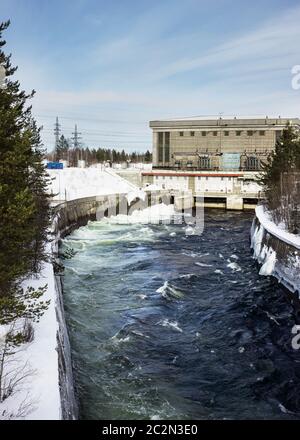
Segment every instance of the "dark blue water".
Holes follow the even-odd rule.
[[[295,323],[292,308],[287,300],[283,289],[271,278],[259,276],[256,264],[249,249],[249,234],[253,213],[233,213],[213,210],[206,212],[204,233],[200,236],[186,236],[183,226],[169,225],[120,225],[107,222],[94,222],[76,231],[64,240],[61,252],[72,249],[76,252],[72,259],[65,259],[64,298],[73,356],[81,419],[277,419],[300,418],[299,353],[291,348],[291,329]]]

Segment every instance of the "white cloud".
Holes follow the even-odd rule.
[[[269,62],[270,59],[282,56],[292,58],[300,55],[299,49],[300,29],[299,23],[300,19],[300,7],[290,10],[285,15],[274,18],[261,26],[256,30],[219,45],[200,55],[193,57],[182,58],[175,61],[162,67],[154,74],[154,78],[159,79],[167,77],[197,69],[210,67],[227,66],[231,63],[246,63],[251,66],[251,63],[257,59],[262,58]]]

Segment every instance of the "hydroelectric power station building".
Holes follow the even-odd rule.
[[[197,197],[204,194],[204,206],[223,207],[230,209],[241,209],[254,207],[261,195],[261,189],[257,183],[256,176],[261,171],[263,163],[274,148],[284,129],[288,124],[300,128],[300,118],[267,117],[263,118],[251,117],[215,117],[203,118],[196,117],[188,118],[150,121],[150,127],[153,131],[153,171],[143,173],[143,182],[162,185],[165,189],[188,191],[192,193],[197,205]]]

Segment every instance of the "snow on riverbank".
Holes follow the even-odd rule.
[[[269,213],[265,211],[263,206],[256,207],[256,215],[258,223],[254,221],[251,232],[251,247],[254,251],[254,258],[262,265],[260,269],[260,275],[268,276],[273,275],[290,290],[293,292],[297,291],[300,292],[300,282],[299,278],[300,268],[300,258],[298,249],[300,249],[300,237],[290,233],[282,229],[273,222]],[[286,246],[286,255],[277,250],[282,247]],[[270,236],[274,237],[272,241],[268,241]],[[277,255],[276,249],[279,253],[281,255]]]
[[[267,231],[282,241],[295,247],[300,250],[300,236],[288,232],[275,224],[272,220],[270,214],[263,208],[265,207],[261,205],[256,207],[256,215],[259,221]]]
[[[6,367],[8,372],[10,368],[20,369],[24,368],[24,371],[19,375],[29,375],[21,380],[15,389],[15,393],[0,403],[0,419],[9,419],[52,420],[60,419],[61,406],[60,399],[59,382],[57,344],[56,336],[58,328],[56,316],[56,303],[55,282],[52,263],[44,263],[42,270],[38,279],[33,278],[27,280],[22,285],[24,289],[30,286],[37,289],[46,285],[48,286],[46,291],[42,298],[43,301],[50,300],[50,305],[41,318],[39,323],[33,323],[34,333],[34,337],[33,341],[22,345],[16,350],[16,354],[9,356],[9,363]]]
[[[133,199],[137,196],[133,193],[140,190],[136,186],[115,174],[113,170],[100,170],[96,168],[66,168],[62,170],[47,170],[51,180],[51,184],[49,186],[49,192],[55,195],[53,199],[55,201],[73,200],[75,199],[100,195],[116,194],[123,193],[130,193]]]

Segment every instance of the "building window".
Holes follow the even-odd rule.
[[[195,132],[193,131],[191,131],[190,134],[190,136],[194,137],[195,136]]]
[[[241,131],[236,131],[236,136],[241,136]]]
[[[163,134],[164,133],[160,132],[158,134],[158,160],[159,162],[163,162]]]
[[[247,133],[248,136],[253,136],[253,131],[252,130],[248,130]]]
[[[276,133],[276,141],[279,141],[280,140],[282,135],[282,131],[281,130],[277,130]]]
[[[229,136],[229,131],[225,131],[224,134],[225,136]]]
[[[246,170],[259,170],[260,168],[260,162],[258,158],[253,156],[251,156],[246,159],[245,166]]]
[[[170,132],[166,132],[164,133],[165,137],[165,161],[167,164],[170,160]]]
[[[184,132],[182,131],[179,132],[180,137],[183,137],[184,136]]]
[[[216,132],[215,130],[213,133],[213,136],[217,136],[218,134],[217,130]]]
[[[261,130],[262,131],[259,131],[260,136],[265,136],[265,131]]]
[[[202,131],[202,136],[206,136],[207,132],[206,134],[206,131]]]

